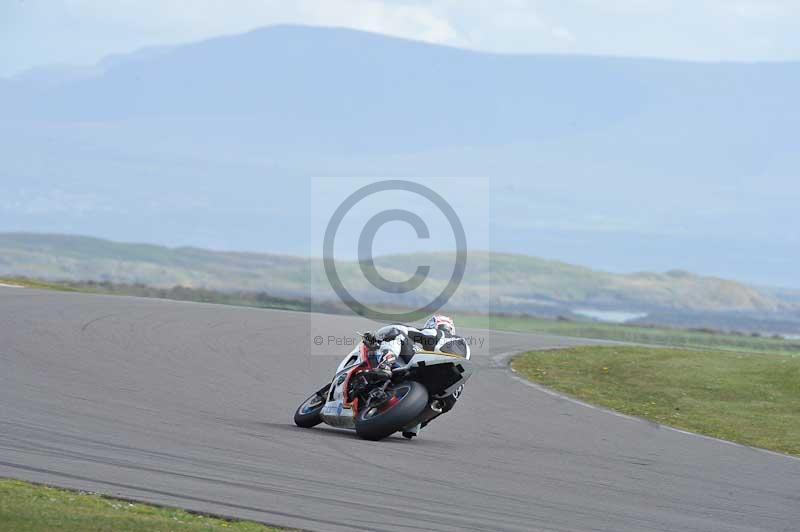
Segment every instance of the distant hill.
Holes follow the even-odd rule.
[[[280,26],[205,41],[117,55],[86,69],[42,69],[0,83],[0,228],[6,231],[68,232],[125,240],[220,249],[248,249],[300,255],[308,249],[309,176],[491,177],[492,250],[553,257],[610,271],[685,269],[767,285],[800,287],[796,266],[800,260],[797,125],[800,121],[800,63],[699,63],[628,58],[491,54],[433,45],[345,29]]]
[[[795,311],[798,305],[765,294],[754,288],[733,281],[697,276],[687,272],[615,274],[533,257],[501,253],[471,252],[468,259],[466,276],[451,305],[462,310],[528,313],[554,315],[583,307],[602,309],[669,313],[682,312],[725,312],[771,314]],[[88,280],[139,283],[161,287],[183,286],[230,291],[237,290],[264,291],[276,296],[328,299],[333,298],[321,268],[320,260],[272,254],[212,251],[195,248],[170,248],[156,245],[121,243],[88,237],[21,233],[0,233],[0,276],[19,276],[55,280]],[[376,258],[378,269],[388,278],[405,279],[422,263],[432,267],[425,294],[440,291],[449,277],[453,259],[450,253],[411,254]],[[370,288],[355,262],[340,261],[336,264],[344,283],[354,295],[368,302],[404,304],[415,304],[419,298],[391,297]]]

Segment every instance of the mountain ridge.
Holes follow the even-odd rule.
[[[697,63],[671,60],[585,56],[487,54],[344,29],[281,26],[195,43],[114,56],[96,77],[44,86],[0,80],[0,142],[4,163],[0,169],[0,226],[3,230],[62,231],[119,240],[301,254],[309,247],[307,202],[310,176],[455,177],[479,177],[492,179],[490,232],[493,250],[548,256],[609,271],[686,269],[766,285],[800,286],[794,266],[800,259],[797,209],[800,187],[793,177],[800,164],[795,135],[800,114],[795,95],[800,92],[800,63]],[[291,203],[273,193],[278,181]]]

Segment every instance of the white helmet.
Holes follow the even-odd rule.
[[[448,334],[455,335],[456,330],[453,319],[447,316],[441,315],[432,315],[427,321],[424,328],[429,329],[441,329],[450,333]]]

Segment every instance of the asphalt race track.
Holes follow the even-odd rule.
[[[370,323],[354,318],[134,298],[75,294],[0,287],[0,475],[310,530],[653,531],[800,531],[800,460],[683,433],[584,406],[525,384],[508,370],[501,355],[530,348],[575,345],[581,340],[531,335],[466,331],[485,337],[484,349],[474,348],[478,368],[455,411],[429,426],[418,440],[408,442],[398,436],[378,443],[358,440],[352,433],[328,428],[298,429],[291,423],[295,407],[328,377],[347,348],[323,345],[333,356],[311,355],[313,336],[341,335],[370,328]]]

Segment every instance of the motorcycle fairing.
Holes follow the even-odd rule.
[[[355,428],[355,421],[356,407],[347,395],[350,380],[354,374],[370,367],[367,350],[364,345],[360,344],[343,359],[336,371],[329,390],[326,403],[320,414],[324,421],[329,425],[341,428]]]
[[[419,351],[414,355],[409,364],[410,371],[415,372],[416,379],[426,385],[432,397],[437,398],[443,398],[453,394],[471,375],[473,370],[473,364],[469,359],[458,355],[437,352]]]

